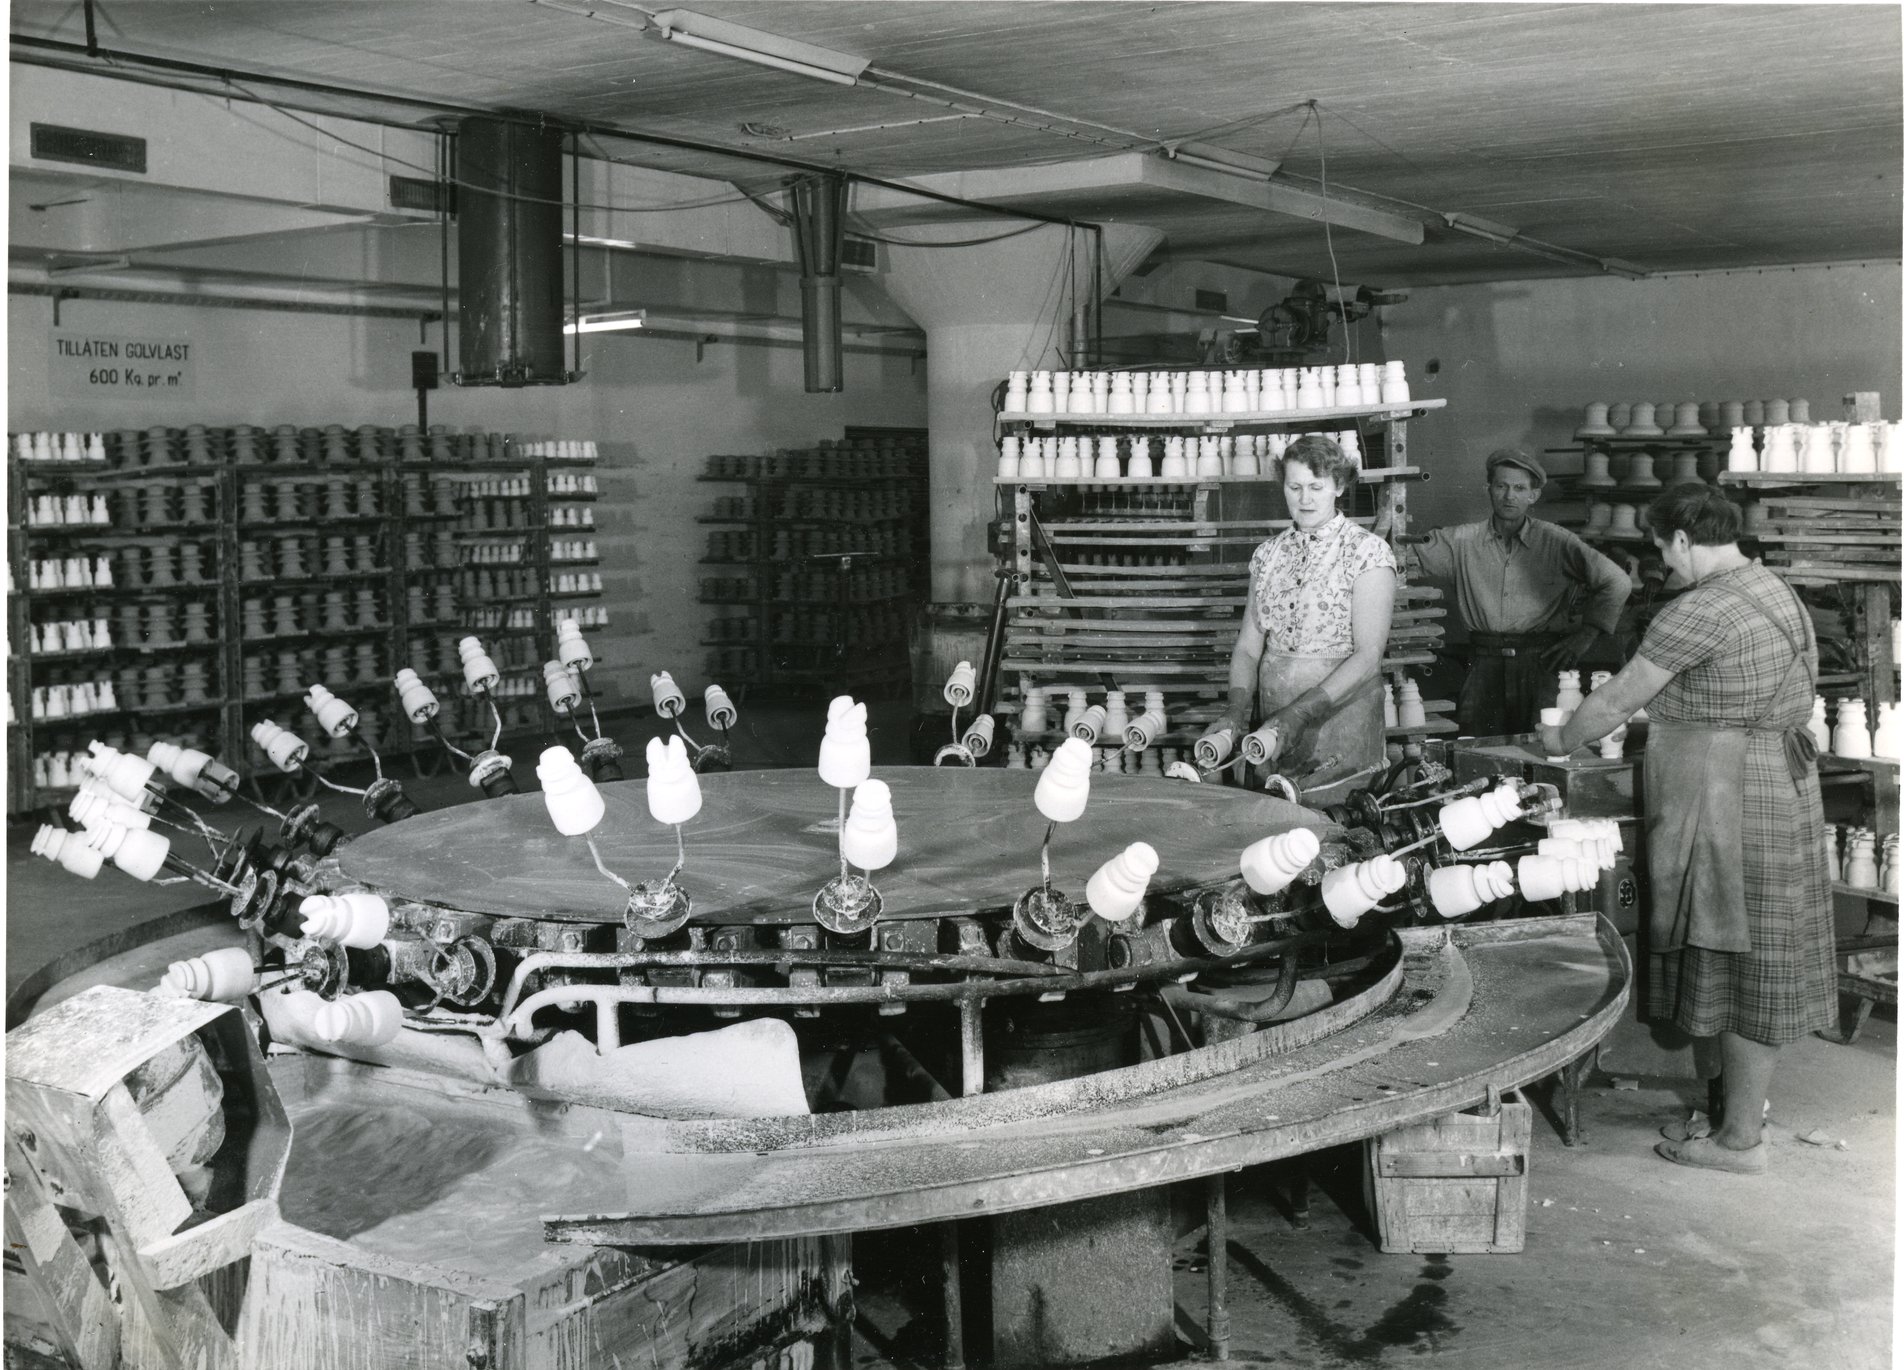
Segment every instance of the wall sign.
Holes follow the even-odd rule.
[[[194,399],[197,347],[185,337],[157,337],[107,330],[54,329],[49,360],[49,383],[53,394],[76,398],[114,398],[141,401]]]

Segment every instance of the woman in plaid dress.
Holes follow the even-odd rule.
[[[1834,931],[1816,749],[1807,727],[1818,671],[1810,616],[1784,581],[1739,552],[1740,511],[1711,486],[1684,484],[1662,493],[1649,510],[1652,536],[1668,567],[1693,586],[1656,617],[1628,668],[1592,694],[1563,728],[1544,728],[1542,742],[1557,756],[1607,733],[1644,705],[1651,719],[1645,765],[1648,852],[1652,900],[1647,929],[1651,964],[1649,1016],[1719,1042],[1723,1104],[1710,1135],[1691,1135],[1685,1125],[1669,1128],[1657,1152],[1680,1164],[1751,1173],[1765,1168],[1761,1113],[1779,1048],[1813,1030],[1831,1027],[1835,1004]]]

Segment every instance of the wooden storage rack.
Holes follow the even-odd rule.
[[[1269,515],[1274,475],[1130,478],[994,477],[1008,541],[998,555],[1012,582],[996,712],[1015,716],[1032,685],[1102,690],[1108,680],[1129,694],[1133,716],[1147,687],[1164,692],[1170,727],[1158,744],[1186,748],[1224,707],[1228,660],[1248,591],[1248,560],[1254,548],[1290,522]],[[1165,431],[1197,436],[1252,432],[1331,432],[1354,426],[1363,442],[1365,469],[1342,511],[1397,543],[1398,587],[1384,673],[1399,682],[1409,669],[1432,664],[1443,634],[1439,590],[1410,582],[1412,557],[1399,545],[1408,533],[1407,489],[1428,474],[1407,462],[1407,419],[1444,407],[1445,399],[1349,408],[1199,415],[1050,415],[1003,411],[998,422],[1017,431],[1057,430],[1084,436]],[[1425,726],[1388,729],[1392,741],[1456,731],[1452,701],[1429,700]],[[1056,581],[1034,541],[1034,523],[1048,542],[1065,585]],[[1061,736],[1055,729],[1041,737],[1019,737],[1020,743],[1053,745]],[[1168,564],[1130,565],[1145,556]]]
[[[171,739],[213,751],[241,772],[275,775],[250,748],[248,728],[261,718],[275,717],[312,742],[312,765],[325,770],[364,755],[354,742],[332,743],[299,717],[304,689],[321,680],[348,698],[368,723],[381,757],[411,754],[420,768],[437,765],[441,750],[403,721],[387,691],[397,668],[412,664],[448,704],[461,681],[455,642],[468,631],[463,598],[453,596],[447,615],[433,585],[457,572],[438,555],[463,504],[461,495],[436,488],[449,477],[496,468],[530,472],[546,525],[548,459],[512,456],[513,440],[502,434],[401,434],[389,428],[299,429],[280,452],[272,428],[172,430],[160,441],[181,452],[191,431],[196,458],[142,466],[150,433],[106,433],[104,461],[23,461],[10,442],[8,499],[9,813],[66,803],[74,790],[36,784],[35,758],[51,751],[81,751],[95,735],[121,746]],[[205,698],[152,705],[124,690],[116,709],[60,718],[35,718],[32,689],[54,672],[77,667],[119,682],[149,664],[197,658],[213,668]],[[207,641],[136,638],[121,631],[123,605],[179,606],[194,601],[207,605]],[[175,545],[182,534],[199,539],[203,575],[189,582],[142,584],[131,575],[135,548]],[[143,484],[208,486],[203,521],[139,523],[132,489]],[[111,620],[114,646],[48,654],[35,651],[32,623],[70,618]],[[83,556],[111,559],[114,586],[35,589],[28,568],[34,560]],[[111,524],[35,525],[29,516],[34,495],[104,494],[115,514]],[[303,575],[245,575],[246,543],[297,538],[309,552]],[[540,551],[535,604],[538,646],[554,655],[547,530],[532,539]],[[360,589],[369,593],[372,612],[342,629],[315,617],[326,593],[346,592],[355,611]],[[337,573],[324,558],[325,537],[368,538],[369,564],[355,565],[366,544],[353,542],[351,568]],[[349,647],[349,679],[327,676],[321,652]],[[282,651],[298,656],[261,684],[257,657]],[[347,481],[355,511],[328,502],[330,482]],[[297,690],[276,688],[287,669],[302,679]],[[422,615],[411,614],[410,591],[424,588]],[[468,725],[487,740],[487,716]],[[240,457],[242,432],[254,459]],[[294,450],[297,460],[271,459]]]

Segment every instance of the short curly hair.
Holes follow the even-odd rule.
[[[1276,479],[1285,481],[1288,462],[1298,462],[1308,467],[1313,473],[1331,478],[1339,492],[1346,492],[1355,485],[1359,467],[1333,439],[1317,434],[1307,434],[1292,442],[1276,463]]]
[[[1647,509],[1647,521],[1650,534],[1662,541],[1669,541],[1675,531],[1685,531],[1692,544],[1702,546],[1723,546],[1736,543],[1742,533],[1743,517],[1741,510],[1716,487],[1691,481],[1669,487],[1651,501]]]

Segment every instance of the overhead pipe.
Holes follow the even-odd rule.
[[[800,262],[805,392],[827,393],[843,391],[840,260],[842,255],[847,193],[846,177],[834,173],[798,178],[789,184],[793,229]]]

